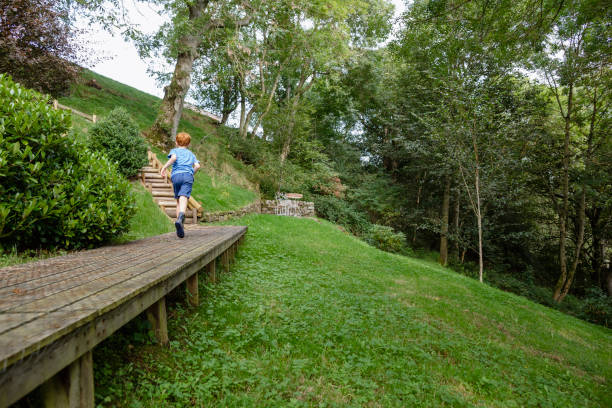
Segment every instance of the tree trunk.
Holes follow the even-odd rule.
[[[569,271],[567,279],[564,285],[558,300],[560,303],[568,293],[570,289],[578,266],[581,258],[581,252],[584,241],[585,223],[585,212],[586,188],[587,187],[583,186],[578,213],[578,218],[577,237],[575,245],[574,258],[571,269]]]
[[[190,32],[182,35],[178,40],[178,47],[179,51],[173,75],[170,84],[164,88],[164,97],[160,106],[157,117],[153,125],[149,131],[149,136],[154,142],[170,146],[175,139],[182,112],[184,99],[190,87],[193,64],[198,55],[197,48],[200,42],[200,37]],[[208,5],[209,0],[197,0],[189,6],[189,21],[193,22],[201,17]]]
[[[220,124],[225,125],[231,113],[234,112],[237,106],[236,87],[237,89],[237,80],[234,80],[232,85],[230,85],[230,89],[224,88],[223,91],[223,101],[222,118]]]
[[[477,219],[478,227],[479,249],[479,280],[482,284],[483,280],[483,239],[482,222],[481,205],[479,179],[479,170],[477,164],[475,175],[476,196],[477,204]]]
[[[293,138],[293,133],[295,126],[295,119],[301,96],[309,90],[313,86],[315,79],[315,73],[313,73],[311,81],[306,85],[307,76],[303,73],[299,82],[294,91],[293,102],[292,100],[289,122],[287,129],[287,136],[284,141],[280,157],[281,165],[283,165],[289,154],[291,145]],[[289,92],[288,94],[288,100],[289,98]]]
[[[478,228],[479,248],[479,280],[482,284],[483,280],[483,242],[482,219],[481,205],[480,186],[480,174],[479,155],[477,141],[475,132],[473,130],[472,135],[472,139],[475,158],[475,184],[476,212]]]
[[[455,240],[455,248],[457,255],[458,259],[459,257],[460,249],[459,236],[460,220],[459,222],[460,216],[460,189],[457,189],[457,195],[454,210],[454,225],[455,229],[454,232],[456,237]]]
[[[242,138],[243,132],[243,128],[245,127],[246,117],[246,99],[243,92],[241,90],[241,96],[240,105],[241,109],[240,114],[239,130],[239,134]]]
[[[445,182],[445,186],[443,198],[442,211],[442,220],[440,240],[440,250],[439,263],[445,267],[448,263],[448,241],[449,219],[450,193],[451,179],[447,175]]]
[[[221,125],[225,125],[227,122],[231,113],[231,112],[224,111],[222,114],[222,118],[220,123]]]
[[[593,208],[588,212],[588,216],[591,228],[593,253],[592,260],[592,267],[596,277],[598,286],[603,290],[606,290],[604,283],[604,277],[602,273],[604,264],[604,246],[603,241],[604,231],[600,224],[600,214],[601,212],[599,208]]]
[[[564,144],[563,169],[562,176],[562,205],[559,212],[559,250],[560,276],[555,287],[553,298],[556,302],[561,302],[561,294],[567,280],[567,270],[566,247],[567,225],[568,212],[569,190],[569,166],[570,154],[569,150],[570,138],[570,129],[572,108],[573,88],[573,84],[570,83],[568,97],[567,114],[565,115]]]

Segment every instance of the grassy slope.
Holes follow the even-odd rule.
[[[106,406],[382,406],[585,407],[608,406],[612,379],[612,332],[445,270],[436,264],[380,252],[323,221],[259,215],[246,217],[235,223],[249,225],[249,232],[230,274],[223,276],[220,284],[203,289],[201,306],[193,311],[175,303],[169,319],[170,349],[143,343],[142,324],[136,323],[95,350],[97,399]],[[116,350],[130,350],[119,355]]]
[[[135,198],[135,202],[137,209],[135,216],[130,221],[130,229],[128,232],[117,239],[117,243],[125,242],[161,234],[168,232],[174,231],[174,226],[172,222],[161,210],[155,203],[151,194],[138,182],[132,182],[132,188]]]
[[[191,147],[203,165],[203,171],[196,175],[193,196],[202,203],[205,211],[222,211],[240,208],[254,201],[257,197],[247,179],[242,173],[244,166],[225,151],[222,138],[217,135],[217,129],[209,119],[185,109],[178,129],[192,134],[193,139]],[[128,110],[142,130],[149,128],[155,119],[156,111],[161,99],[84,69],[83,82],[73,86],[70,96],[60,99],[61,103],[86,113],[103,116],[120,105]],[[91,124],[73,114],[74,124],[81,132],[87,130]],[[101,90],[84,85],[84,82],[93,78],[101,86]],[[160,159],[165,160],[165,156],[159,149],[154,149]]]

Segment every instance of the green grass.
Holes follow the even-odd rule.
[[[226,406],[277,407],[293,406],[474,407],[607,407],[612,393],[612,332],[446,270],[432,262],[388,254],[373,248],[324,221],[259,215],[233,221],[250,227],[230,274],[223,275],[220,284],[201,288],[202,305],[194,310],[179,302],[170,308],[169,327],[171,341],[169,349],[150,344],[144,323],[139,320],[95,349],[96,399],[103,406],[149,407]]]
[[[238,209],[256,200],[257,196],[251,183],[246,175],[246,167],[227,152],[225,139],[217,134],[217,126],[208,118],[189,110],[184,110],[178,130],[188,132],[192,137],[191,149],[199,159],[202,165],[202,171],[196,179],[193,195],[196,200],[201,201],[206,211],[222,211]],[[74,108],[84,113],[97,115],[101,117],[107,114],[116,107],[121,106],[127,109],[143,132],[153,124],[161,99],[87,70],[83,70],[82,80],[72,86],[71,95],[60,99],[60,103]],[[86,131],[92,124],[73,114],[73,123],[77,139],[86,140]],[[103,88],[101,90],[85,85],[92,78]],[[153,149],[161,160],[165,162],[165,154],[158,149]]]
[[[135,216],[131,219],[129,231],[121,236],[117,240],[118,243],[125,242],[148,237],[174,231],[174,226],[170,219],[163,213],[158,205],[154,202],[151,194],[138,182],[132,182],[132,188],[135,198],[135,202],[137,210]]]
[[[209,212],[235,210],[243,207],[251,203],[257,199],[258,195],[254,192],[236,185],[231,182],[231,176],[221,172],[201,170],[196,173],[192,191],[192,195],[196,200],[202,204],[205,212]],[[163,164],[168,160],[166,154],[154,146],[152,149]],[[206,157],[196,152],[198,158],[203,164],[206,170]]]

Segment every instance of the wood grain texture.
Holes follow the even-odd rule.
[[[246,233],[246,227],[225,226],[221,227],[195,227],[188,230],[184,239],[180,240],[172,233],[133,242],[123,245],[101,248],[14,267],[0,269],[0,293],[7,296],[0,296],[0,407],[8,406],[62,370],[130,320],[157,302],[173,289],[191,277],[197,278],[197,272],[215,261]]]

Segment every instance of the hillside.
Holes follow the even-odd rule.
[[[202,171],[196,175],[193,196],[202,203],[205,211],[220,211],[237,209],[253,202],[257,198],[256,187],[247,179],[245,166],[225,151],[223,137],[218,134],[218,127],[208,118],[192,111],[185,110],[178,130],[189,132],[193,139],[191,148],[201,160],[203,166]],[[116,107],[123,107],[127,109],[143,131],[150,127],[155,118],[157,108],[161,99],[87,70],[83,70],[81,79],[72,86],[70,95],[59,99],[60,103],[72,107],[85,113],[92,114],[102,117]],[[73,114],[73,124],[75,136],[85,141],[87,130],[92,124]],[[166,160],[165,154],[153,146],[153,150],[162,160]],[[87,85],[92,79],[101,89]]]
[[[246,242],[240,249],[231,273],[223,276],[220,284],[206,287],[203,304],[194,311],[175,303],[170,321],[171,348],[161,348],[147,341],[146,325],[138,321],[95,350],[97,399],[104,406],[312,406],[593,407],[607,407],[612,390],[612,332],[464,277],[429,262],[389,254],[373,248],[324,221],[259,215],[242,218],[233,223],[250,226]]]

